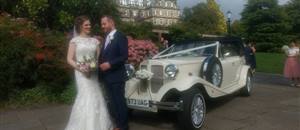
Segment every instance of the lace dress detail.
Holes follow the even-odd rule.
[[[72,109],[70,118],[67,126],[64,130],[112,130],[113,126],[110,115],[109,115],[106,102],[104,98],[104,91],[102,90],[103,86],[98,81],[98,76],[96,72],[92,72],[91,76],[88,78],[80,72],[75,70],[75,77],[77,89],[77,95]],[[70,42],[70,44],[76,44],[76,61],[85,56],[89,56],[96,59],[96,50],[99,45],[99,41],[97,39],[88,37],[78,37],[73,38]]]

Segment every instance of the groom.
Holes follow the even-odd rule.
[[[109,108],[112,116],[115,120],[116,126],[118,127],[113,130],[128,130],[128,123],[127,106],[125,96],[125,82],[127,77],[125,67],[125,63],[128,58],[128,41],[126,37],[120,32],[116,30],[115,26],[115,22],[111,16],[105,16],[101,18],[101,26],[103,30],[106,34],[105,43],[102,47],[102,49],[98,60],[100,69],[99,75],[100,79],[104,84],[107,91],[107,95],[109,99]]]

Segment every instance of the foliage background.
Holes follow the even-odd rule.
[[[104,15],[110,15],[114,17],[119,23],[120,21],[119,17],[119,12],[118,12],[114,2],[111,0],[0,0],[0,8],[13,15],[17,17],[24,17],[28,18],[34,22],[38,27],[47,28],[63,31],[67,31],[73,28],[73,22],[74,18],[80,15],[88,15],[91,19],[93,24],[99,24],[99,18]]]
[[[8,14],[2,13],[0,15],[0,55],[1,53],[0,62],[0,66],[1,70],[0,75],[0,102],[15,99],[21,99],[24,101],[31,97],[37,98],[31,102],[35,102],[36,100],[47,101],[52,101],[65,90],[70,81],[70,71],[65,61],[67,42],[65,34],[60,32],[41,29],[39,29],[29,21],[23,18],[11,18]],[[35,93],[25,94],[29,92],[36,92],[39,91],[39,93]]]

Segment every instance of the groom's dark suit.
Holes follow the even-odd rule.
[[[122,130],[128,130],[128,121],[127,106],[125,96],[125,83],[127,76],[125,66],[125,64],[128,58],[128,41],[126,37],[120,32],[116,31],[112,38],[110,43],[105,47],[105,45],[103,45],[99,58],[99,64],[101,64],[107,62],[111,65],[110,69],[106,71],[101,71],[101,69],[100,68],[99,74],[100,82],[101,80],[104,84],[107,91],[107,95],[109,98],[109,108],[112,116],[115,120],[116,126]]]

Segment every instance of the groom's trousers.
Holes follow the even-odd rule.
[[[107,92],[107,97],[108,95],[109,100],[108,104],[110,112],[118,128],[119,128],[122,130],[128,130],[128,110],[125,97],[125,82],[122,82],[118,83],[105,83],[106,88]]]

